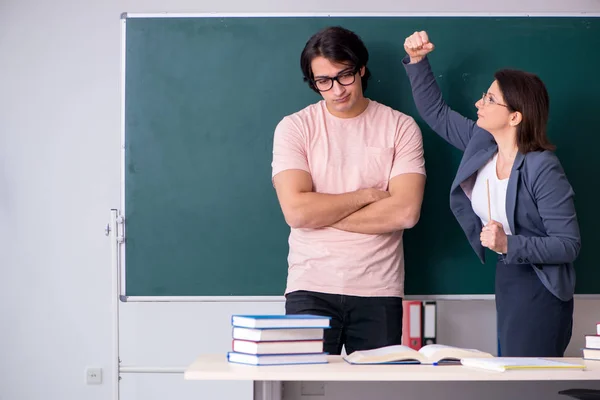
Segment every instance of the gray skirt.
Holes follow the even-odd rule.
[[[500,260],[496,265],[495,284],[495,292],[500,355],[507,357],[563,357],[572,335],[573,315],[574,304],[572,299],[566,302],[562,301],[549,292],[539,279],[532,266],[528,264],[505,264]]]

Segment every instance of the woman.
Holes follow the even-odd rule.
[[[425,32],[416,32],[405,40],[404,46],[408,56],[403,61],[412,86],[413,96],[420,115],[435,132],[464,153],[451,189],[450,207],[480,260],[484,263],[486,247],[498,253],[495,280],[495,292],[500,348],[504,357],[562,357],[571,337],[572,329],[575,276],[573,263],[580,251],[580,235],[573,199],[573,191],[546,135],[549,101],[545,86],[537,76],[523,71],[503,70],[497,72],[493,83],[476,104],[478,120],[472,121],[451,110],[444,101],[426,56],[435,49]]]

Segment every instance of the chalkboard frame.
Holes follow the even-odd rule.
[[[122,240],[119,241],[118,247],[119,291],[121,301],[243,301],[247,300],[258,301],[283,301],[283,296],[195,296],[185,296],[127,295],[126,288],[126,238],[124,217],[125,213],[125,110],[126,40],[126,20],[133,18],[237,18],[262,17],[320,17],[324,18],[335,17],[486,17],[571,17],[594,18],[600,17],[600,14],[592,13],[457,13],[222,13],[216,14],[194,13],[190,14],[170,13],[122,13],[121,18],[121,51],[122,55],[121,66],[122,77],[121,84],[121,122],[121,203],[120,216]],[[494,299],[494,294],[447,294],[440,295],[429,294],[425,295],[407,295],[406,299],[448,299],[452,300],[473,299]],[[576,294],[576,298],[600,298],[600,294]]]

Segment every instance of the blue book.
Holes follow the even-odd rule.
[[[327,363],[327,353],[307,354],[287,354],[265,355],[256,355],[233,352],[229,352],[227,356],[228,362],[235,363],[253,365],[281,365],[304,364],[320,364]]]
[[[331,317],[304,314],[300,315],[232,315],[232,325],[235,327],[272,329],[275,328],[329,328]]]

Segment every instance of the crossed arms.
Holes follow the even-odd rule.
[[[389,183],[389,191],[382,191],[375,189],[363,189],[351,192],[339,194],[327,194],[314,192],[311,175],[306,171],[295,169],[279,172],[273,179],[278,198],[286,221],[291,228],[315,228],[331,227],[350,232],[369,234],[383,234],[404,229],[412,228],[419,220],[425,182],[425,175],[417,173],[407,173],[398,175],[392,178]]]

